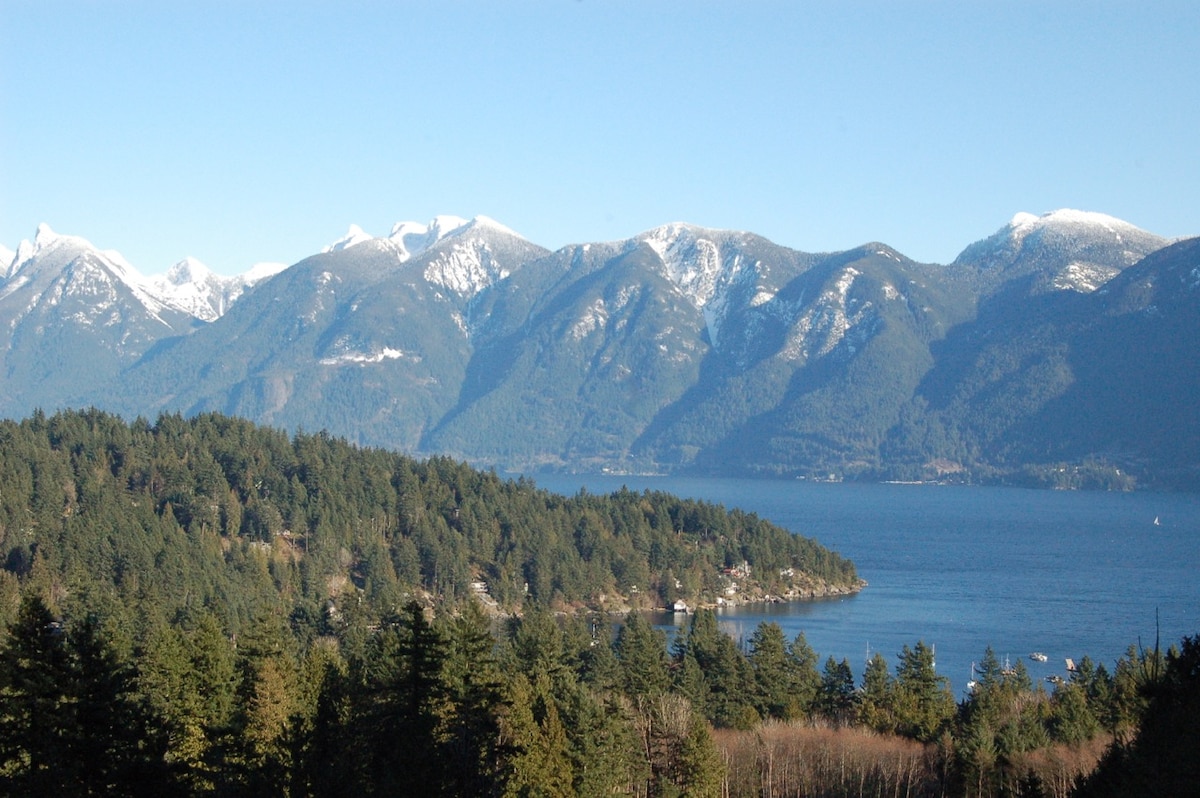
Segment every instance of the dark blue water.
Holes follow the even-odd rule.
[[[1157,614],[1163,647],[1200,631],[1200,496],[1144,493],[1059,492],[1001,488],[809,483],[804,482],[660,477],[538,476],[539,486],[573,495],[583,486],[597,494],[621,488],[661,490],[748,510],[852,558],[869,587],[854,597],[779,605],[749,605],[719,611],[721,626],[736,638],[748,639],[760,620],[779,622],[790,639],[801,630],[821,657],[847,658],[860,678],[868,653],[882,652],[894,669],[901,648],[921,640],[936,647],[938,669],[959,693],[989,644],[1002,660],[1023,661],[1034,679],[1065,672],[1065,659],[1088,655],[1111,668],[1131,644],[1154,646]],[[1048,663],[1030,661],[1029,652],[1047,653]]]

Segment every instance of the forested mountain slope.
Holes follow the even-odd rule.
[[[976,318],[956,328],[935,348],[936,362],[915,392],[914,409],[892,432],[886,458],[897,466],[907,461],[916,465],[939,455],[982,472],[991,469],[1022,473],[1030,483],[1072,488],[1084,484],[1125,487],[1133,474],[1164,484],[1195,488],[1200,482],[1200,414],[1191,398],[1200,390],[1200,374],[1195,355],[1200,330],[1200,239],[1190,239],[1163,248],[1118,274],[1093,293],[1066,291],[1029,293],[1027,283],[1015,283],[983,300]]]

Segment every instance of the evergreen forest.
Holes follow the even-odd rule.
[[[562,497],[442,458],[420,462],[386,451],[361,449],[325,435],[285,434],[217,414],[133,422],[89,409],[0,425],[0,795],[335,795],[596,796],[1105,795],[1154,793],[1161,784],[1195,785],[1200,644],[1191,639],[1165,653],[1132,647],[1111,671],[1084,658],[1069,680],[1050,689],[984,651],[974,690],[957,702],[922,641],[897,653],[893,664],[879,653],[859,672],[765,622],[741,645],[720,631],[710,605],[735,572],[744,595],[806,595],[860,587],[852,562],[752,515],[649,492]],[[686,633],[669,642],[639,610],[679,600],[698,605]]]

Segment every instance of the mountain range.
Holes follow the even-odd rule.
[[[217,411],[292,430],[324,430],[357,443],[421,454],[441,453],[504,470],[638,471],[849,479],[1000,481],[1061,487],[1146,485],[1200,489],[1200,367],[1200,239],[1171,241],[1104,214],[1063,210],[1037,216],[1022,213],[946,265],[918,263],[880,242],[837,253],[805,253],[752,234],[671,223],[626,240],[544,249],[490,218],[438,217],[428,224],[398,223],[385,238],[354,228],[322,251],[291,266],[264,266],[237,277],[220,277],[190,258],[158,277],[143,277],[118,254],[40,226],[34,239],[0,254],[9,264],[0,282],[0,414],[16,417],[41,409],[94,406],[132,416]]]

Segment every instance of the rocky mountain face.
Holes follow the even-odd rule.
[[[832,478],[1015,479],[1042,484],[1113,480],[1120,475],[1180,484],[1196,478],[1182,462],[1197,462],[1194,430],[1198,413],[1180,399],[1197,379],[1194,344],[1200,264],[1193,241],[1175,244],[1102,214],[1061,211],[1039,217],[1022,214],[945,266],[915,263],[882,243],[826,255],[798,252],[749,233],[669,224],[625,241],[576,245],[550,253],[488,218],[439,217],[428,224],[398,223],[387,237],[373,237],[357,228],[319,253],[278,273],[251,278],[219,278],[190,260],[160,278],[142,279],[114,253],[99,253],[81,240],[47,234],[20,247],[0,288],[6,374],[0,382],[0,411],[19,416],[33,407],[94,405],[129,415],[215,410],[286,428],[329,431],[359,443],[454,456],[504,469],[662,470]],[[84,376],[63,376],[87,360]]]

